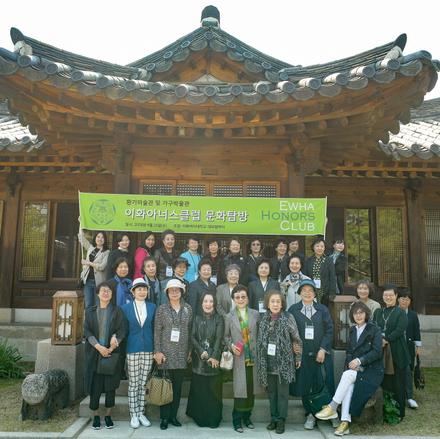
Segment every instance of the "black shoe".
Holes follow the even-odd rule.
[[[250,429],[254,429],[255,427],[251,420],[249,419],[244,419],[243,421],[245,426]]]
[[[244,431],[244,430],[241,425],[234,425],[234,430],[239,433],[243,433]]]
[[[284,419],[281,419],[277,421],[276,426],[276,432],[277,434],[281,434],[285,432],[285,423]]]
[[[170,423],[174,426],[177,427],[181,427],[182,425],[175,416],[174,418],[171,418],[167,421]]]
[[[96,430],[97,430],[101,429],[101,425],[100,418],[99,416],[94,416],[93,419],[92,428]]]
[[[111,418],[111,416],[105,416],[104,421],[105,419],[105,428],[110,429],[114,428],[114,424]]]
[[[276,429],[277,427],[277,423],[275,421],[271,421],[266,427],[267,430],[272,431]]]
[[[162,430],[166,430],[168,427],[168,420],[164,419],[161,419],[160,425],[160,429]]]

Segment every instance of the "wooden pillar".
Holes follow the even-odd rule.
[[[289,148],[292,154],[286,158],[288,170],[288,193],[289,197],[295,197],[300,198],[305,197],[305,176],[310,173],[316,171],[320,165],[320,146],[319,142],[312,141],[305,135],[301,133],[300,134],[290,139]]]
[[[408,250],[409,272],[410,277],[409,282],[409,286],[411,290],[413,298],[413,307],[416,312],[425,313],[424,273],[424,262],[426,259],[423,235],[423,216],[421,195],[422,189],[422,180],[409,180],[407,185],[404,190],[405,195],[408,231]]]
[[[131,174],[132,168],[133,154],[130,150],[125,148],[119,147],[116,152],[116,164],[114,176],[114,193],[125,194],[129,194],[131,189]]]
[[[287,161],[288,173],[288,196],[294,198],[301,198],[305,197],[305,175],[303,167],[301,167],[301,161],[295,159],[295,157],[288,157],[286,161]]]
[[[15,173],[10,175],[7,182],[8,190],[4,205],[2,237],[0,251],[0,308],[12,308],[15,265],[15,260],[18,238],[18,220],[20,212],[21,190],[22,184],[18,177]]]

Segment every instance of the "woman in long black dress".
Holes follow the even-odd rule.
[[[203,314],[195,316],[192,329],[192,377],[186,414],[192,418],[198,426],[203,427],[217,428],[221,422],[222,416],[222,376],[219,367],[224,330],[224,318],[216,313],[215,294],[208,292],[203,294],[200,301]]]

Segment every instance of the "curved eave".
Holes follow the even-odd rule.
[[[29,152],[36,150],[40,150],[43,146],[44,140],[39,139],[38,135],[33,135],[27,127],[22,126],[18,119],[13,116],[0,116],[0,151],[20,152],[24,151]]]
[[[59,89],[73,89],[86,96],[90,96],[103,93],[110,100],[130,99],[142,103],[148,102],[169,105],[180,103],[197,105],[206,104],[225,105],[235,103],[250,106],[260,104],[279,104],[290,101],[306,101],[316,97],[331,98],[337,96],[346,89],[356,91],[366,88],[370,83],[391,84],[398,76],[415,77],[426,67],[430,69],[431,75],[428,91],[433,87],[437,79],[436,62],[431,60],[427,53],[423,51],[394,59],[392,65],[375,64],[365,71],[361,66],[347,73],[335,71],[323,78],[302,78],[290,81],[283,81],[272,83],[268,81],[246,84],[197,84],[193,83],[179,84],[128,79],[123,77],[104,75],[97,72],[76,70],[66,65],[62,68],[52,68],[53,64],[47,63],[40,58],[27,55],[17,56],[17,54],[3,49],[0,53],[0,76],[21,75],[33,82],[45,81]]]
[[[380,149],[386,154],[396,160],[415,157],[424,160],[429,160],[435,158],[440,158],[440,120],[427,119],[410,122],[408,125],[401,125],[399,133],[390,136],[389,142],[385,143],[379,142]]]

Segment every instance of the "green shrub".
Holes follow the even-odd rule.
[[[395,425],[400,422],[400,413],[397,402],[394,399],[392,393],[388,392],[389,391],[384,391],[384,399],[383,414],[383,418],[384,422],[388,424]]]
[[[18,363],[22,358],[18,350],[15,346],[9,344],[7,339],[3,339],[5,340],[0,340],[0,378],[21,378],[24,376],[22,367]]]

